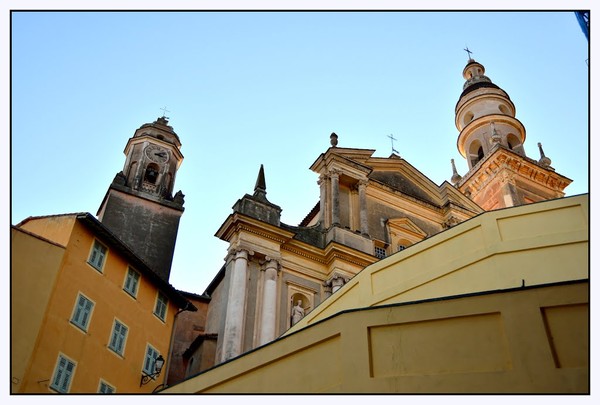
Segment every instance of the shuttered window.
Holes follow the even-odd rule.
[[[71,321],[75,325],[86,332],[87,330],[90,319],[93,306],[93,302],[88,299],[83,295],[79,294],[77,298],[76,304]]]
[[[123,289],[133,297],[135,298],[137,294],[139,283],[140,277],[140,273],[139,273],[131,268],[129,268],[126,276],[125,283]]]
[[[102,272],[104,263],[106,258],[107,248],[99,242],[95,240],[88,262],[92,266],[99,271]]]
[[[162,293],[158,292],[154,313],[157,317],[163,321],[165,321],[166,317],[167,308],[168,300],[166,296]]]
[[[112,334],[109,345],[108,347],[116,353],[122,356],[123,354],[128,330],[127,326],[116,320],[115,321]]]
[[[62,355],[59,355],[59,357],[52,382],[49,387],[61,393],[65,393],[69,392],[71,381],[75,368],[75,363],[68,359]]]

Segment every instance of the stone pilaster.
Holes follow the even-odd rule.
[[[335,170],[331,170],[329,175],[331,180],[331,190],[332,212],[332,221],[331,226],[340,226],[340,218],[339,195],[339,172]]]
[[[359,202],[359,211],[360,227],[360,231],[362,235],[368,236],[369,232],[368,227],[367,202],[366,193],[366,188],[368,181],[366,180],[360,180],[358,184]]]
[[[148,141],[144,141],[141,151],[141,157],[138,163],[132,187],[137,190],[140,190],[145,169],[146,161],[144,150],[148,145]]]
[[[320,188],[320,218],[321,226],[325,229],[329,227],[327,211],[328,207],[327,200],[327,185],[329,178],[326,174],[321,174],[317,183]]]

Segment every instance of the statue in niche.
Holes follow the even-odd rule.
[[[302,305],[302,300],[298,300],[295,306],[292,307],[291,314],[291,325],[294,325],[300,321],[305,315],[305,310],[308,308],[303,308]]]

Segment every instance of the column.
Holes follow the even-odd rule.
[[[317,182],[320,188],[320,221],[323,228],[327,229],[329,226],[327,219],[327,185],[328,175],[322,174]]]
[[[339,172],[334,170],[330,172],[331,185],[332,195],[332,226],[340,226],[339,201]]]
[[[221,363],[241,354],[244,322],[244,313],[246,297],[246,288],[248,261],[248,257],[251,252],[239,248],[235,253],[234,263],[231,271],[227,306],[223,336],[223,342],[221,356]]]
[[[276,260],[267,257],[267,261],[265,265],[263,279],[263,294],[259,341],[259,345],[265,344],[275,339],[276,327],[277,295],[277,279],[279,264]]]
[[[368,236],[369,231],[368,230],[368,222],[367,207],[366,190],[366,186],[368,181],[363,179],[364,180],[359,180],[358,186],[359,198],[359,209],[360,227],[360,231],[362,235]]]

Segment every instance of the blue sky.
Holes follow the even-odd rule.
[[[467,165],[456,149],[457,130],[454,124],[454,109],[463,85],[462,71],[467,61],[466,46],[473,51],[473,58],[485,66],[487,76],[509,94],[527,131],[525,149],[528,156],[538,160],[537,142],[541,142],[556,171],[573,180],[566,195],[588,193],[588,85],[588,43],[572,12],[18,12],[12,13],[11,224],[30,216],[86,211],[95,214],[115,174],[123,168],[125,143],[142,124],[154,121],[166,106],[170,123],[181,139],[184,160],[176,179],[175,190],[182,189],[186,199],[170,280],[176,288],[201,294],[223,263],[228,245],[213,236],[239,197],[252,192],[260,165],[264,163],[269,200],[283,208],[282,221],[296,226],[318,201],[317,175],[308,168],[329,145],[329,133],[337,132],[340,146],[376,149],[375,156],[388,156],[391,152],[390,133],[400,155],[438,185],[451,178],[450,159],[455,159],[460,175],[467,171]]]

